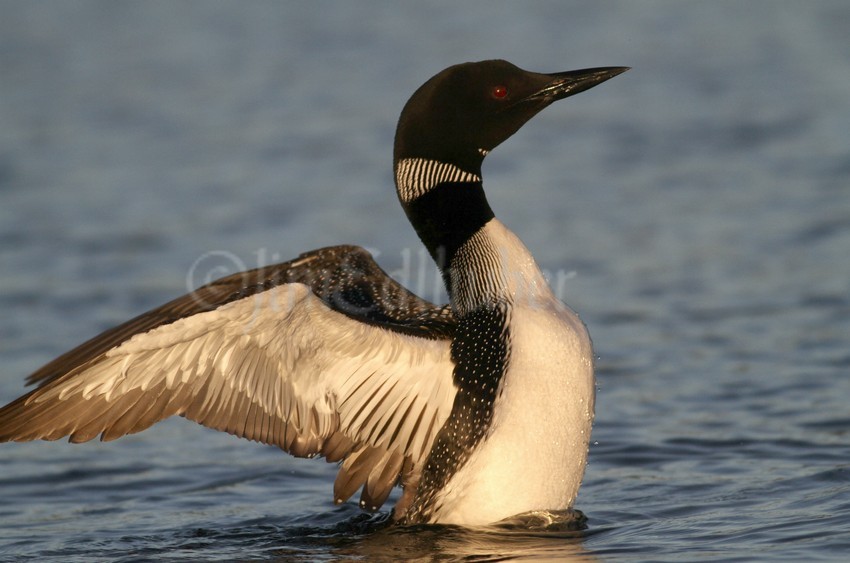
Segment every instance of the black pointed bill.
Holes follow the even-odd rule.
[[[521,101],[544,101],[549,103],[583,92],[630,69],[630,67],[600,67],[595,68],[576,70],[550,74],[545,75],[553,79],[546,86]]]

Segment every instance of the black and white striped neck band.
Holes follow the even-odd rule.
[[[403,202],[409,202],[423,195],[438,184],[449,182],[481,182],[480,176],[465,171],[452,164],[421,158],[399,159],[396,169],[396,180],[400,197]]]

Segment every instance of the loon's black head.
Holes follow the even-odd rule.
[[[395,177],[398,196],[411,223],[441,270],[448,290],[452,291],[449,270],[457,249],[494,216],[485,197],[481,181],[481,164],[487,153],[518,130],[524,123],[553,102],[588,89],[625,71],[627,67],[596,68],[549,74],[527,72],[501,59],[452,66],[434,76],[416,91],[403,109],[396,132],[394,156]]]
[[[472,174],[479,174],[482,160],[485,154],[508,138],[537,113],[555,101],[586,90],[625,71],[629,67],[605,67],[546,74],[526,71],[504,60],[490,60],[460,64],[445,69],[430,79],[413,94],[403,109],[396,132],[394,158],[395,162],[405,158],[422,158],[452,164]]]

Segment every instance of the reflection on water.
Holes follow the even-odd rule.
[[[573,513],[559,515],[540,515],[530,518],[517,519],[513,522],[471,529],[454,526],[394,526],[386,514],[373,516],[362,514],[356,515],[333,525],[322,527],[300,527],[292,523],[282,528],[253,527],[225,532],[196,531],[191,538],[184,538],[183,549],[190,549],[192,541],[216,541],[220,543],[245,542],[255,549],[262,546],[263,553],[274,561],[311,560],[315,555],[316,548],[329,551],[331,557],[343,560],[356,560],[379,561],[384,560],[409,561],[454,560],[489,561],[526,558],[557,561],[595,560],[582,546],[581,520]]]

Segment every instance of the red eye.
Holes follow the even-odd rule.
[[[508,94],[508,88],[502,85],[498,85],[492,88],[491,93],[493,97],[497,99],[501,99],[505,98]]]

